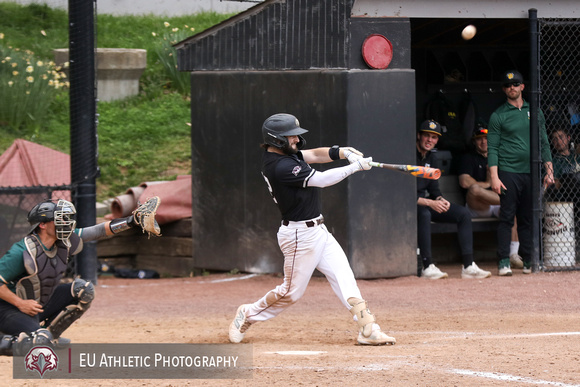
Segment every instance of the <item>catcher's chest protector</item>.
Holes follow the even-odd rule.
[[[23,299],[33,299],[43,305],[49,300],[54,290],[59,284],[62,277],[67,267],[69,249],[62,243],[57,242],[53,251],[47,252],[40,243],[37,237],[33,235],[25,236],[25,242],[27,250],[23,254],[24,265],[28,275],[19,280],[16,286],[16,294]],[[71,241],[75,250],[80,240],[76,234],[72,234]]]

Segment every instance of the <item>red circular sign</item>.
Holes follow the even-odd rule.
[[[372,34],[367,37],[363,43],[362,48],[362,55],[364,60],[369,67],[376,69],[386,69],[392,60],[393,52],[392,44],[385,36],[378,34]]]

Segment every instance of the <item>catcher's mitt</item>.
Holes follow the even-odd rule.
[[[149,199],[144,203],[139,205],[138,208],[133,211],[134,222],[142,228],[144,234],[147,231],[149,238],[152,234],[156,236],[161,236],[160,229],[159,225],[155,219],[156,211],[160,203],[160,198],[156,196]]]

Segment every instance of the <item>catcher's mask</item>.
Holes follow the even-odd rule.
[[[28,215],[28,220],[31,225],[30,234],[37,228],[40,223],[54,221],[57,239],[61,240],[68,246],[70,245],[69,238],[76,226],[76,219],[75,221],[76,210],[74,206],[71,202],[61,199],[55,203],[51,200],[44,201],[38,204],[31,209]]]
[[[267,144],[283,150],[286,153],[288,153],[289,147],[287,136],[298,136],[299,142],[297,145],[298,149],[302,149],[306,143],[306,141],[301,135],[308,132],[308,130],[301,128],[298,119],[293,115],[284,113],[280,113],[271,116],[264,121],[262,128],[263,141]]]

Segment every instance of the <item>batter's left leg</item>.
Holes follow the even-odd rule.
[[[317,269],[326,276],[332,288],[342,302],[350,311],[360,328],[357,340],[359,344],[366,345],[374,345],[395,344],[396,340],[382,332],[380,327],[376,322],[375,316],[369,311],[367,302],[363,300],[355,278],[344,251],[333,236],[327,232],[326,247]]]
[[[283,283],[267,293],[260,299],[252,304],[244,304],[239,307],[234,318],[229,327],[229,338],[232,343],[238,343],[242,341],[248,328],[254,323],[268,320],[278,315],[299,300],[305,292],[313,272],[324,250],[325,240],[324,232],[320,227],[308,228],[295,228],[282,226],[278,232],[278,239],[279,245],[284,255],[284,279]]]

